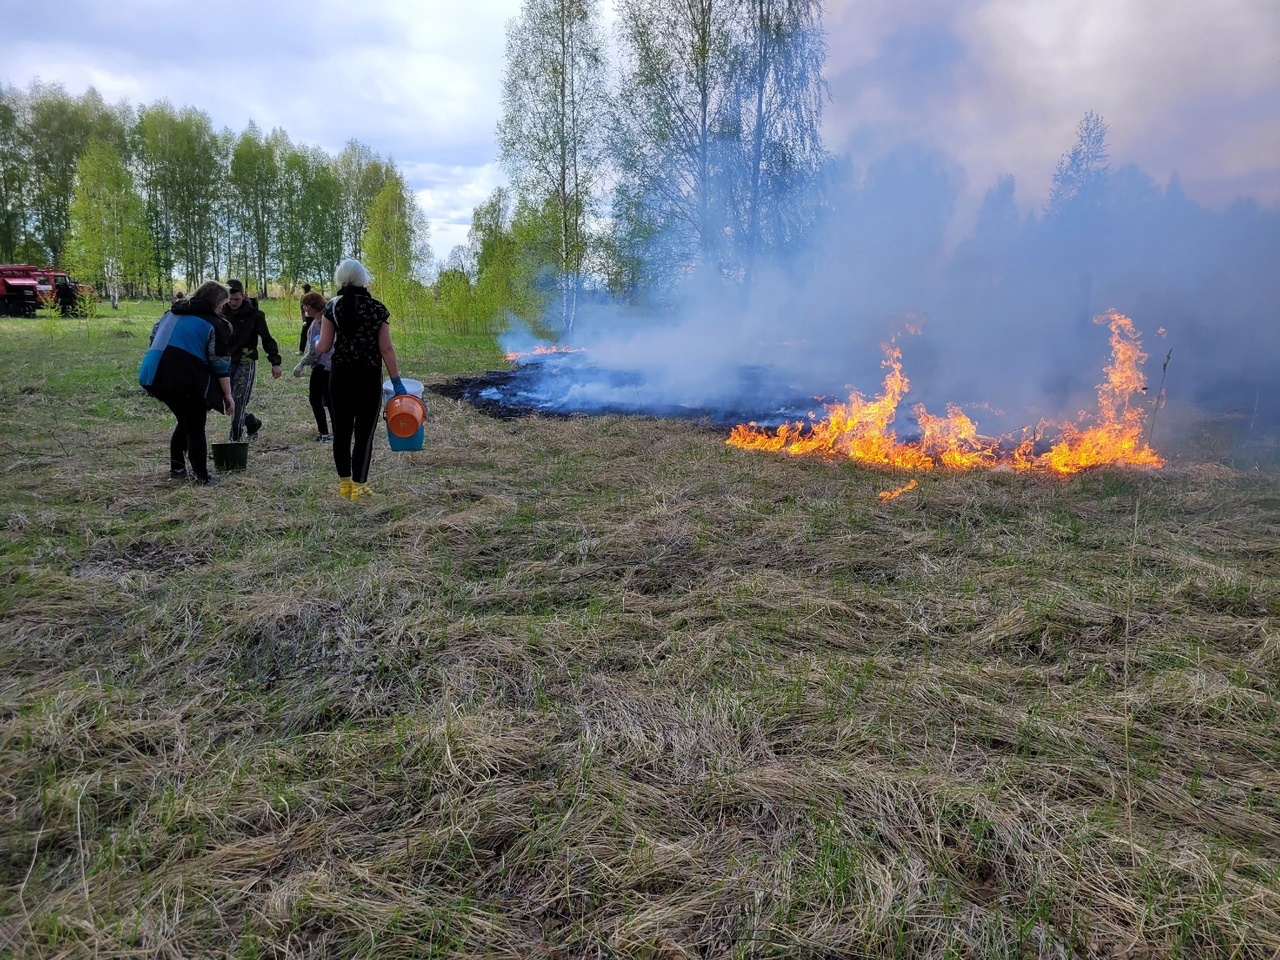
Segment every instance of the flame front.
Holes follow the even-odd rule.
[[[881,365],[889,369],[883,381],[883,393],[872,402],[855,393],[850,396],[848,403],[827,405],[827,419],[805,426],[800,423],[784,424],[771,434],[756,428],[754,424],[735,426],[727,443],[746,448],[788,452],[795,455],[812,454],[847,457],[868,464],[909,469],[930,469],[935,465],[933,459],[915,445],[900,443],[890,426],[895,417],[897,405],[909,389],[909,381],[902,372],[901,349],[892,341],[885,346],[886,358]]]
[[[530,351],[524,352],[508,352],[504,354],[504,361],[511,363],[517,363],[525,357],[547,355],[581,353],[586,352],[585,348],[578,348],[538,345]]]
[[[903,372],[900,347],[891,339],[882,365],[887,369],[880,396],[870,402],[855,391],[847,402],[826,406],[827,418],[808,424],[786,423],[771,433],[752,424],[736,425],[726,443],[742,448],[851,459],[869,465],[924,471],[936,469],[959,471],[981,468],[1005,467],[1020,470],[1041,470],[1066,475],[1096,466],[1120,464],[1159,467],[1165,462],[1142,438],[1146,409],[1133,398],[1146,389],[1141,373],[1144,354],[1130,318],[1112,310],[1094,319],[1111,327],[1112,362],[1105,368],[1106,381],[1098,387],[1098,412],[1092,419],[1081,413],[1081,422],[1057,425],[1060,438],[1046,454],[1035,454],[1035,433],[1026,429],[1021,437],[986,438],[979,434],[976,423],[955,405],[948,405],[946,417],[929,414],[921,404],[912,408],[922,434],[914,441],[899,441],[892,427],[898,405],[910,388]],[[1051,431],[1056,425],[1043,424],[1040,429]]]

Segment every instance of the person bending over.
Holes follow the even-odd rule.
[[[226,288],[212,280],[201,285],[189,299],[176,300],[153,328],[149,346],[139,369],[139,385],[169,408],[178,421],[170,442],[170,478],[176,480],[187,479],[186,461],[190,462],[191,474],[198,483],[208,486],[219,482],[207,470],[206,414],[209,409],[219,410],[231,417],[235,410],[230,378],[229,331],[218,312],[229,295]]]
[[[388,308],[369,293],[370,277],[365,267],[355,259],[345,259],[336,267],[334,278],[339,292],[325,307],[321,317],[321,333],[317,349],[321,354],[333,349],[330,382],[333,421],[333,456],[339,479],[339,497],[357,500],[373,494],[367,483],[374,435],[382,404],[381,367],[385,364],[397,395],[407,392],[401,381],[398,360],[391,339]]]

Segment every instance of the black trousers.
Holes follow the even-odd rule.
[[[189,459],[194,476],[201,481],[208,480],[207,457],[206,422],[208,409],[204,398],[192,399],[177,399],[160,397],[162,401],[176,417],[177,423],[170,442],[171,469],[177,471],[185,469],[184,458]]]
[[[374,435],[382,405],[381,368],[347,368],[335,363],[330,373],[330,392],[334,430],[333,456],[339,478],[350,476],[355,483],[366,483],[368,476]]]
[[[318,365],[312,367],[309,383],[309,400],[316,422],[319,434],[329,434],[326,416],[326,407],[331,417],[333,408],[329,390],[330,376],[330,370]]]

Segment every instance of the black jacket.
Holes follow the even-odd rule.
[[[232,309],[229,303],[223,306],[222,315],[230,325],[230,354],[233,362],[256,361],[258,357],[257,347],[259,339],[271,365],[279,366],[282,362],[278,347],[268,328],[264,313],[259,309],[255,299],[246,297],[238,309]]]

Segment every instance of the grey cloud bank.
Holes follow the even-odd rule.
[[[926,0],[905,5],[886,0],[833,0],[829,9],[830,52],[827,75],[833,91],[825,128],[832,149],[867,158],[881,156],[908,141],[936,146],[954,158],[968,174],[970,189],[979,194],[1001,173],[1014,173],[1027,207],[1038,206],[1046,196],[1054,162],[1086,109],[1102,114],[1110,122],[1112,155],[1117,164],[1135,163],[1164,183],[1176,170],[1188,195],[1217,208],[1244,194],[1274,206],[1280,198],[1280,5],[1244,0]]]

